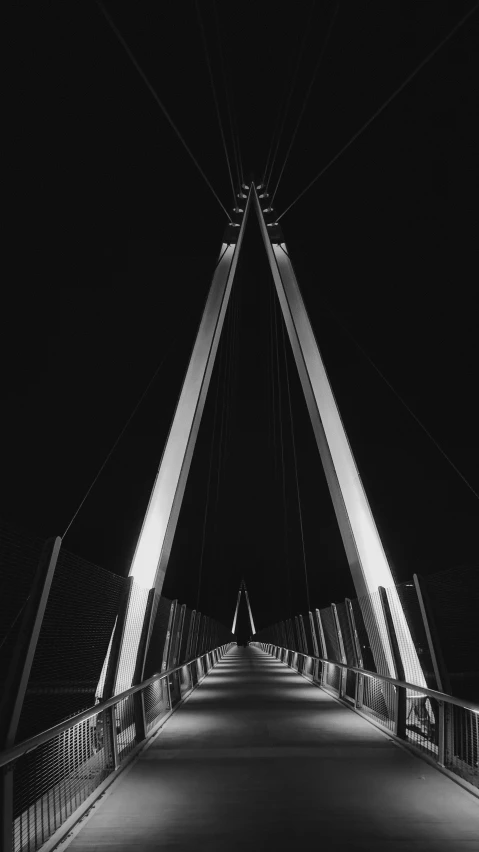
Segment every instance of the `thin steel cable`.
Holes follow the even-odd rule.
[[[327,171],[354,142],[369,126],[387,107],[393,100],[412,80],[417,74],[453,36],[458,30],[479,7],[479,3],[476,3],[461,19],[452,29],[425,58],[408,76],[401,84],[362,126],[299,194],[277,219],[278,222]]]
[[[217,36],[223,82],[226,98],[228,116],[232,141],[238,184],[238,188],[240,188],[242,183],[238,152],[237,149],[235,137],[229,89],[225,68],[224,57],[222,47],[221,32],[218,12],[216,3],[214,3],[214,10]],[[234,206],[238,206],[236,202]]]
[[[275,189],[272,195],[270,206],[272,207],[291,151],[293,146],[305,111],[308,104],[310,95],[315,83],[319,68],[323,58],[331,36],[339,9],[339,0],[335,3],[335,9],[332,15],[322,47],[315,67],[311,79],[306,95],[304,99],[301,111],[289,144],[279,176],[276,185]]]
[[[266,179],[266,192],[269,185],[274,167],[286,120],[289,110],[289,108],[297,77],[302,60],[308,36],[310,32],[310,23],[315,6],[314,1],[310,8],[303,37],[300,46],[297,63],[293,75],[284,111],[279,133],[278,135],[274,154],[272,158],[269,174]]]
[[[326,310],[336,321],[341,328],[349,337],[393,393],[406,409],[411,416],[425,433],[443,456],[474,495],[479,500],[479,494],[478,493],[454,463],[414,412],[401,396],[375,363],[369,355],[357,341],[351,333],[343,324],[331,309],[327,306]]]
[[[153,97],[165,117],[188,153],[193,162],[223,210],[226,214],[231,223],[232,219],[200,165],[171,117],[160,99],[156,91],[145,74],[125,40],[101,1],[102,0],[95,0],[105,19],[119,41]]]
[[[164,364],[174,348],[178,345],[178,342],[175,340],[166,353],[160,362],[137,402],[119,434],[107,455],[68,524],[62,536],[63,540],[83,506],[93,488],[110,458],[149,391]]]
[[[199,26],[201,33],[206,62],[208,69],[209,76],[216,113],[227,164],[228,172],[230,180],[233,198],[233,205],[236,206],[236,201],[234,185],[229,156],[218,101],[213,75],[204,26],[201,16],[198,0],[195,3]]]
[[[281,453],[282,485],[283,504],[284,514],[284,537],[285,559],[287,575],[289,598],[291,601],[291,585],[289,557],[288,517],[286,495],[286,477],[284,455],[284,446],[282,422],[282,399],[280,377],[280,366],[279,351],[278,330],[277,326],[278,322],[277,315],[276,301],[274,301],[275,333],[275,340],[276,360],[278,384],[278,397],[279,429]],[[281,315],[278,321],[281,322]]]
[[[296,446],[294,425],[289,378],[289,372],[285,337],[284,322],[282,328],[283,353],[284,357],[287,393],[292,442],[295,477],[296,490],[301,538],[304,570],[307,605],[308,612],[311,611],[309,585],[307,571],[306,548],[305,549],[304,531],[302,511],[300,495]]]
[[[1,649],[11,634],[13,630],[24,610],[27,604],[30,599],[31,595],[29,594],[22,604],[17,613],[15,617],[8,628],[0,644],[0,649]]]
[[[199,608],[205,547],[207,522],[210,498],[212,473],[216,431],[217,423],[217,412],[220,382],[220,373],[222,353],[221,351],[215,398],[215,402],[213,420],[213,426],[211,443],[206,495],[204,518],[203,519],[202,542],[201,546],[197,593],[196,610],[198,612]]]
[[[218,444],[218,452],[216,490],[215,504],[213,512],[213,525],[212,548],[211,560],[216,557],[217,551],[218,538],[217,534],[219,515],[219,499],[221,482],[221,478],[225,468],[227,459],[228,426],[229,414],[229,407],[231,400],[230,390],[232,343],[233,329],[232,303],[230,302],[228,314],[226,318],[226,328],[223,334],[224,344],[223,393],[219,446]]]
[[[269,350],[271,377],[271,391],[272,425],[273,447],[274,475],[275,481],[277,476],[277,453],[275,405],[276,398],[275,391],[274,357],[273,319],[273,301],[275,297],[274,289],[274,284],[272,284],[270,288],[270,301],[269,299],[270,317],[269,329],[270,335],[270,346]]]
[[[238,130],[236,113],[232,110],[233,118],[233,123],[236,140],[236,145],[238,153],[239,168],[240,170],[241,187],[243,187],[244,182],[243,163],[242,161],[241,150],[239,132]]]

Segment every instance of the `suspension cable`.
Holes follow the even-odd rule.
[[[474,488],[439,444],[419,418],[412,410],[375,363],[368,353],[362,347],[343,323],[339,319],[335,313],[328,307],[326,309],[330,315],[334,318],[340,327],[347,335],[368,361],[396,397],[402,404],[447,461],[474,495],[479,500],[479,495]]]
[[[80,511],[110,458],[149,391],[168,357],[177,345],[176,339],[161,360],[133,409],[100,467],[77,508],[70,520],[63,534],[62,538],[63,540]]]
[[[479,3],[476,3],[460,20],[452,29],[425,58],[420,63],[408,76],[401,84],[349,140],[325,166],[321,170],[313,179],[299,194],[277,219],[279,221],[303,196],[324,174],[371,124],[389,105],[393,100],[412,80],[419,72],[452,37],[467,20],[479,7]]]
[[[301,122],[309,100],[310,95],[315,83],[318,71],[328,45],[330,38],[337,16],[339,9],[339,0],[337,0],[327,31],[316,65],[314,69],[306,95],[304,99],[301,111],[289,144],[281,170],[269,206],[273,206],[275,197],[292,148],[294,144]]]
[[[275,297],[274,288],[274,281],[269,290],[270,299],[269,297],[270,320],[269,327],[269,352],[271,375],[271,413],[272,424],[271,429],[272,433],[273,447],[274,478],[276,481],[277,473],[277,452],[276,427],[275,404],[276,400],[275,387],[274,360],[273,316],[273,301]]]
[[[188,153],[203,178],[228,218],[231,223],[232,219],[203,170],[171,117],[159,97],[157,93],[139,64],[125,40],[100,0],[95,1],[107,22],[124,49],[133,64],[165,117]]]
[[[283,113],[283,117],[277,139],[274,154],[272,159],[268,176],[265,176],[265,183],[267,188],[271,179],[272,174],[274,167],[285,125],[287,116],[289,112],[289,108],[297,77],[302,60],[307,40],[310,30],[310,23],[315,6],[314,1],[310,8],[303,37],[301,42],[296,65],[291,82]]]
[[[279,428],[281,455],[282,483],[283,506],[284,512],[284,539],[285,557],[287,576],[289,597],[291,600],[291,583],[289,557],[288,524],[287,525],[288,518],[286,496],[286,482],[282,420],[282,399],[280,379],[280,365],[279,352],[278,331],[277,327],[278,323],[276,301],[274,301],[274,315],[275,337],[276,360],[278,384],[278,401],[279,423]],[[279,320],[281,323],[281,314]]]
[[[219,392],[222,355],[221,350],[218,368],[218,373],[214,407],[212,436],[211,441],[209,465],[207,483],[205,507],[203,522],[202,538],[198,578],[198,583],[196,607],[198,613],[199,608],[203,569],[204,554],[205,550],[206,532],[210,499],[213,462],[217,421],[217,413]]]
[[[228,117],[233,148],[234,157],[238,183],[238,187],[241,187],[242,182],[239,155],[237,148],[231,108],[229,89],[226,75],[223,51],[222,47],[221,32],[218,12],[216,3],[213,4],[216,25],[216,29],[222,75],[223,82],[226,98]],[[235,197],[235,206],[239,206],[236,202]]]
[[[209,76],[220,132],[226,159],[233,197],[233,205],[236,206],[236,201],[234,185],[230,162],[219,106],[212,70],[211,62],[208,49],[205,30],[201,16],[198,0],[195,3],[199,25],[201,32],[202,40]]]
[[[291,430],[296,489],[302,548],[303,561],[308,612],[311,610],[310,601],[309,585],[307,571],[306,551],[305,546],[303,520],[299,484],[298,468],[293,415],[291,400],[288,363],[285,338],[284,322],[282,325],[282,337],[288,400],[289,415]]]

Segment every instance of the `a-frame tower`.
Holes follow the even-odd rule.
[[[242,593],[244,593],[246,605],[247,605],[248,614],[251,630],[251,634],[254,636],[256,632],[254,623],[252,615],[251,607],[247,590],[246,585],[243,578],[242,578],[239,589],[237,599],[235,611],[232,625],[231,632],[234,636],[235,633],[237,621]]]
[[[289,337],[351,572],[358,598],[369,601],[367,628],[378,671],[394,677],[396,673],[389,632],[377,593],[380,586],[388,589],[392,616],[407,680],[426,686],[422,671],[390,569],[305,307],[281,230],[273,218],[266,196],[259,195],[256,187],[252,184],[239,194],[240,202],[245,201],[244,210],[238,210],[241,218],[227,228],[177,406],[141,530],[130,572],[136,583],[161,593],[179,513],[225,317],[232,289],[246,224],[250,215],[257,216],[283,317]],[[123,684],[128,681],[127,668],[135,658],[134,644],[138,642],[138,630],[127,615],[119,664]]]

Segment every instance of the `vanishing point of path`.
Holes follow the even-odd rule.
[[[369,852],[479,852],[479,801],[430,765],[394,744],[386,735],[278,661],[254,647],[233,648],[169,720],[136,761],[117,780],[68,847],[69,852],[130,852],[136,850],[175,852],[265,852],[311,850],[359,850]]]

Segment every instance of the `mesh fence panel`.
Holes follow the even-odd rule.
[[[31,535],[27,535],[4,521],[0,521],[0,687],[7,676],[7,669],[17,638],[22,616],[36,570],[39,564],[44,545],[43,540]]]
[[[438,752],[439,710],[438,703],[424,695],[407,689],[406,708],[406,739],[422,751],[437,756]]]
[[[356,657],[349,619],[345,603],[336,604],[336,607],[343,643],[347,663],[352,666],[356,666]]]
[[[363,666],[366,669],[375,672],[377,671],[375,662],[365,624],[362,610],[359,602],[356,598],[351,601],[355,624],[355,625],[358,636]]]
[[[449,714],[449,732],[450,732],[446,762],[449,769],[479,788],[479,714],[467,709],[451,705],[447,710]]]
[[[341,675],[341,671],[339,667],[333,664],[327,663],[324,665],[323,676],[323,680],[325,684],[339,692],[340,686]]]
[[[336,662],[341,662],[340,652],[336,627],[333,613],[330,607],[328,607],[320,610],[321,619],[325,638],[327,653],[327,658]]]
[[[120,762],[129,755],[138,742],[136,733],[134,696],[130,696],[115,706],[115,718],[117,737],[117,744],[118,758]]]
[[[426,668],[428,675],[426,682],[431,688],[436,689],[437,685],[428,648],[426,635],[416,591],[412,584],[402,584],[399,588],[395,587],[386,589],[387,597],[393,620],[406,678],[410,682],[419,685],[423,685],[423,669]],[[407,626],[414,644],[412,648],[407,632]],[[401,608],[403,609],[406,620],[406,625],[401,615]]]
[[[161,597],[158,602],[147,654],[144,675],[145,680],[156,673],[161,672],[164,648],[167,634],[171,604],[171,600],[165,597]]]
[[[395,704],[395,689],[393,685],[375,678],[369,677],[364,677],[363,695],[362,702],[362,709],[377,719],[383,725],[394,732],[395,724],[395,716],[394,712]]]
[[[101,713],[86,721],[76,725],[47,743],[20,758],[16,763],[14,773],[14,816],[13,835],[15,852],[37,850],[86,799],[111,771],[103,741]]]
[[[477,623],[477,615],[479,611],[479,566],[470,566],[442,572],[425,578],[425,588],[430,599],[436,628],[446,669],[449,674],[451,693],[460,698],[479,701],[478,632]]]
[[[396,587],[399,600],[402,606],[425,679],[428,687],[432,689],[439,689],[434,672],[431,656],[429,649],[426,632],[417,594],[416,589],[413,583],[408,582],[400,584]],[[391,609],[393,609],[392,599],[390,594],[390,590],[387,590]]]
[[[375,664],[372,670],[382,674],[389,675],[390,671],[384,651],[384,647],[389,647],[384,618],[382,614],[383,610],[379,591],[358,598],[359,606],[363,616],[363,620],[368,638],[368,644]]]
[[[146,688],[143,693],[144,699],[145,716],[147,733],[167,714],[170,708],[168,696],[167,679],[162,678],[155,681]]]
[[[118,667],[118,673],[114,692],[117,694],[129,688],[132,684],[134,675],[139,644],[143,627],[148,597],[148,590],[133,583],[131,589],[128,605],[127,621],[129,633],[128,634],[128,642],[123,642]]]
[[[308,612],[303,618],[303,622],[306,639],[307,649],[307,654],[313,654],[314,650],[311,630],[311,626]]]
[[[93,705],[95,701],[95,692],[107,652],[118,609],[118,604],[125,580],[64,550],[60,552],[38,641],[16,740],[21,740],[49,727],[57,722]]]
[[[186,661],[186,654],[191,624],[192,615],[192,611],[187,607],[185,612],[185,616],[183,630],[179,659],[180,663]]]

